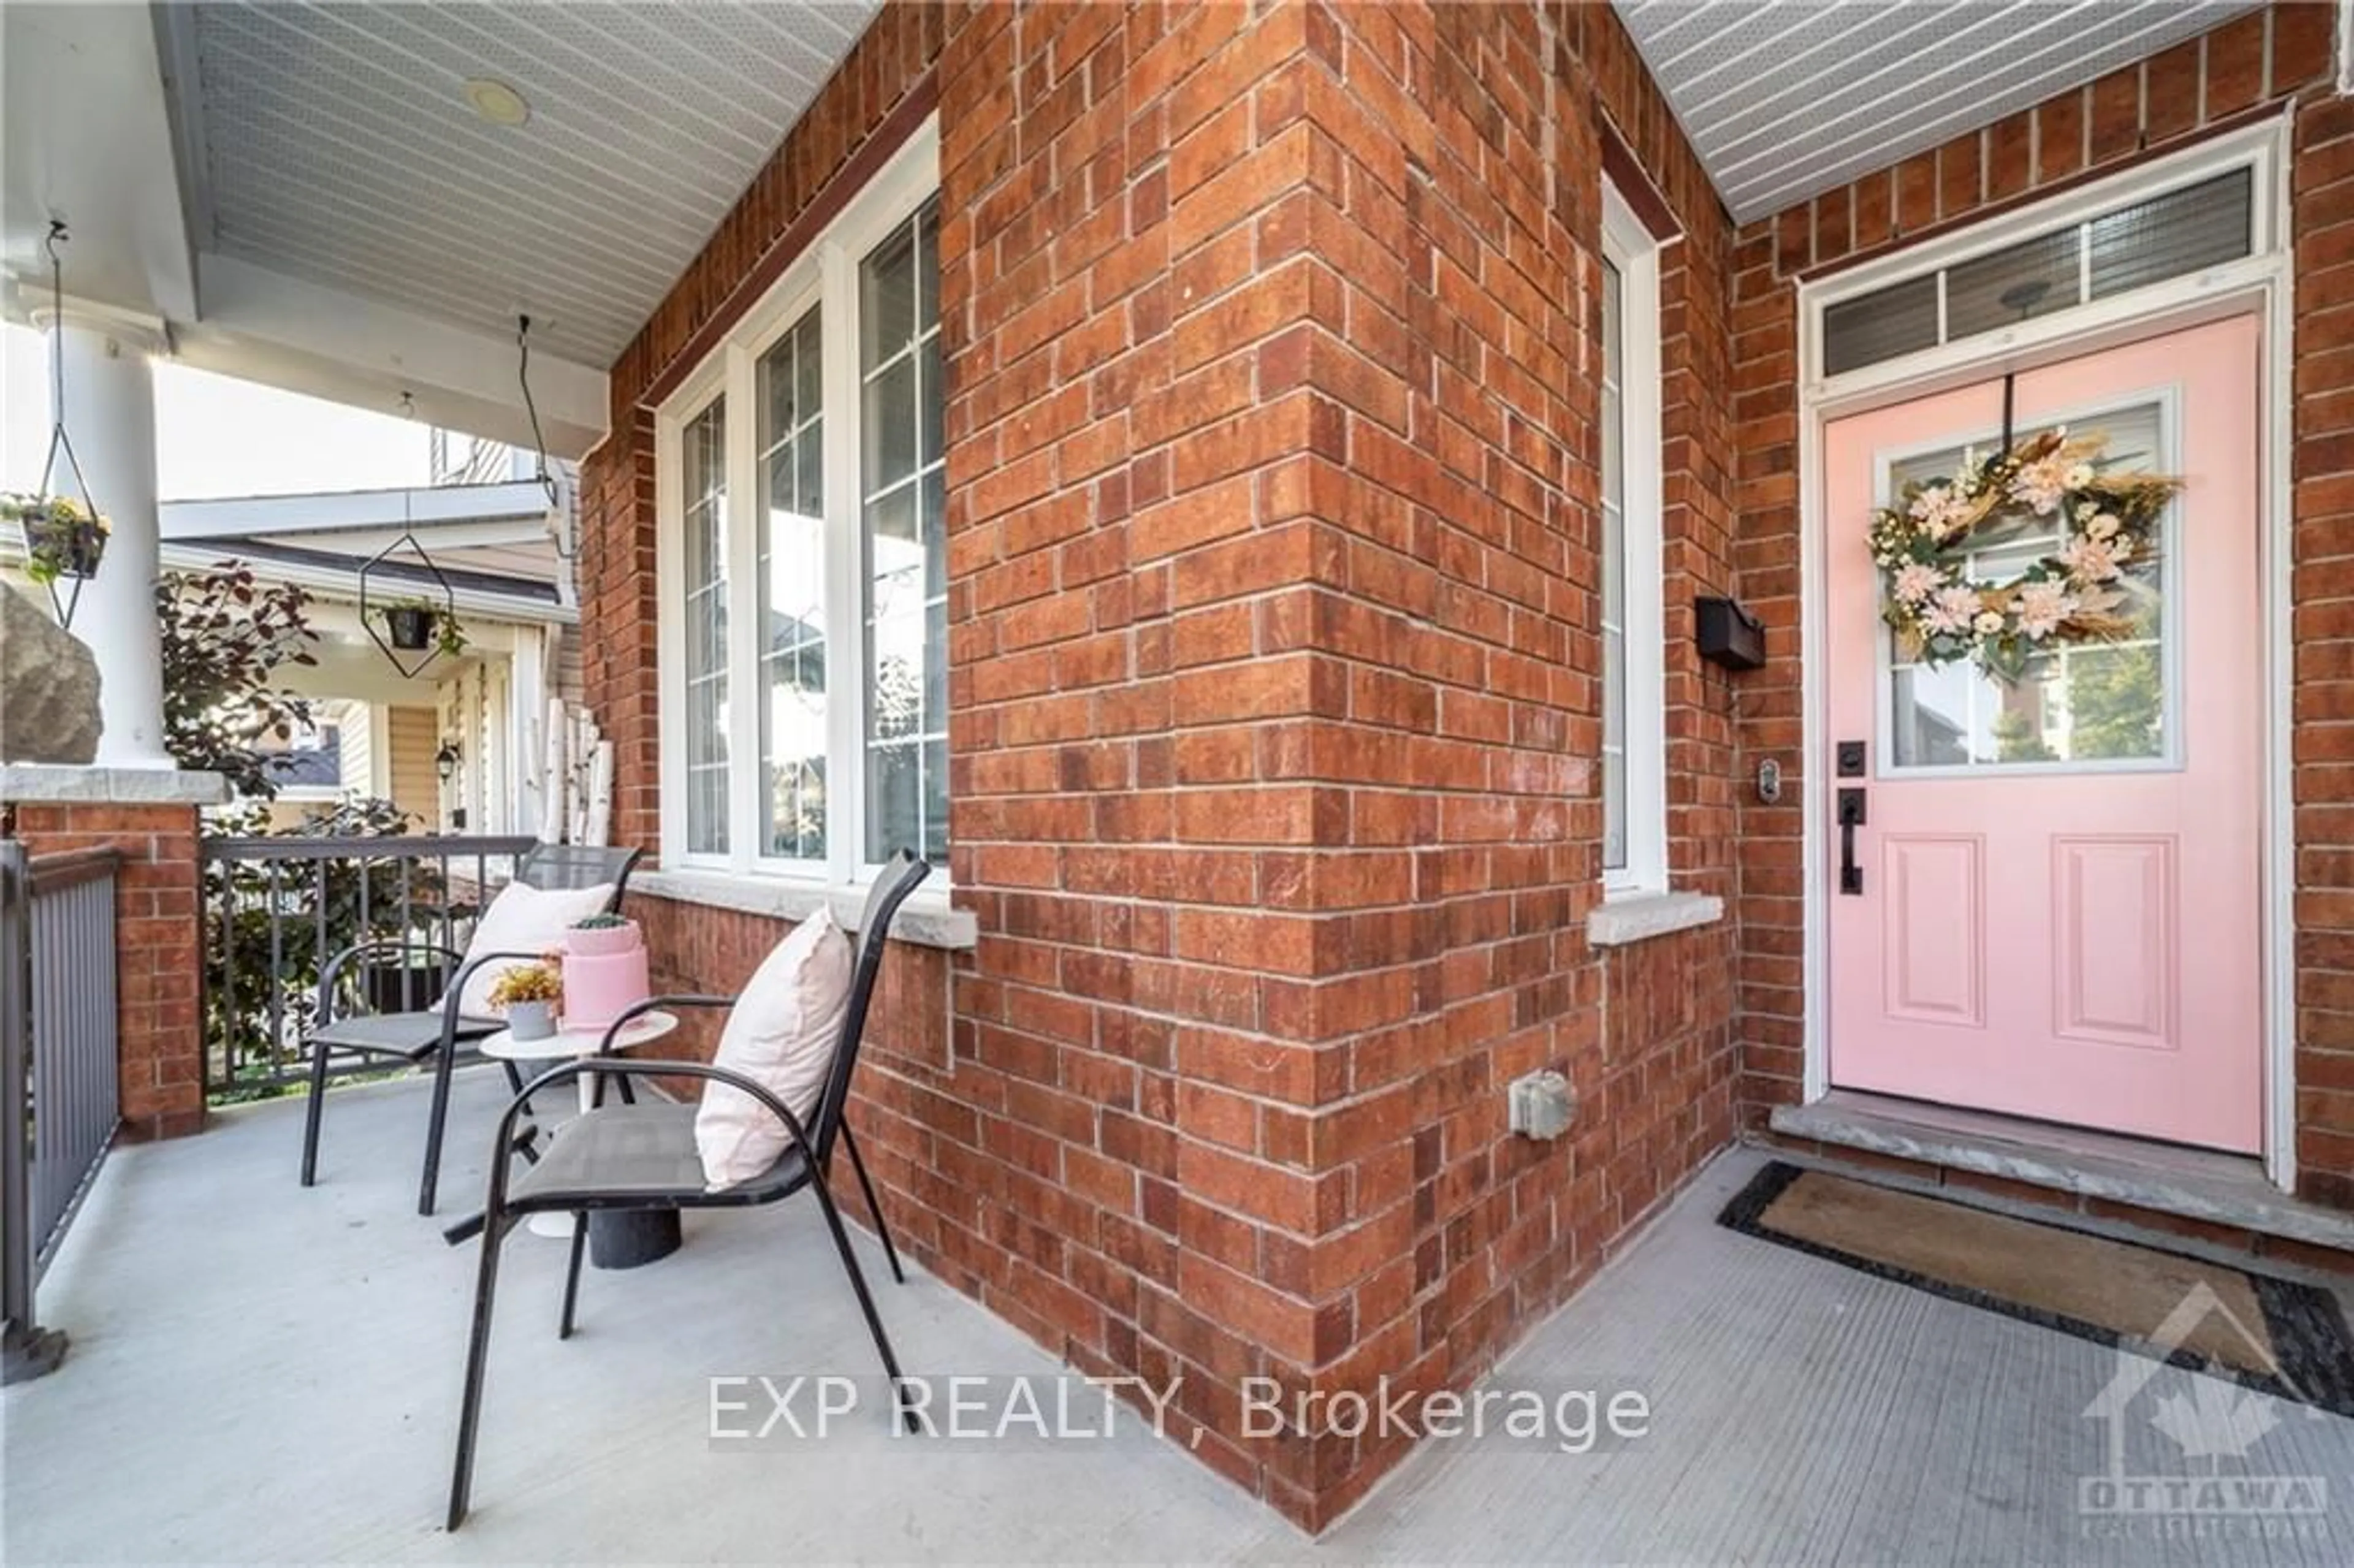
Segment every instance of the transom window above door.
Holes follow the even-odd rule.
[[[1802,314],[1801,377],[1850,387],[1963,360],[1993,345],[2013,349],[2105,328],[2120,328],[2150,312],[2187,299],[2224,298],[2249,286],[2285,254],[2285,143],[2277,122],[2220,134],[2184,150],[1835,270],[1809,284]]]
[[[948,851],[944,377],[939,335],[936,132],[928,129],[864,189],[663,406],[657,423],[663,848],[668,863],[849,882],[903,846],[941,862]]]

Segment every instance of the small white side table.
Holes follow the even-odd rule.
[[[502,1030],[481,1040],[475,1048],[485,1056],[524,1064],[598,1057],[605,1031],[559,1029],[553,1034],[525,1041],[515,1040],[511,1030]],[[658,1009],[631,1020],[613,1041],[616,1051],[663,1038],[679,1026],[677,1015]],[[568,1214],[541,1213],[531,1216],[525,1226],[533,1234],[569,1240],[575,1224]],[[575,1080],[578,1107],[584,1113],[594,1106],[597,1075],[582,1073]]]

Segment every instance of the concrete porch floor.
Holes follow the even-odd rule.
[[[2319,1514],[2125,1520],[2079,1514],[2077,1479],[2106,1471],[2108,1427],[2084,1412],[2120,1368],[2115,1352],[1722,1230],[1713,1215],[1759,1162],[1745,1150],[1722,1156],[1622,1258],[1525,1342],[1491,1381],[1505,1389],[1642,1391],[1653,1413],[1649,1436],[1575,1455],[1499,1438],[1427,1444],[1353,1515],[1313,1542],[1129,1419],[1108,1438],[1045,1447],[899,1438],[864,1411],[828,1439],[725,1451],[707,1437],[712,1374],[872,1372],[872,1352],[812,1204],[690,1218],[682,1253],[636,1273],[588,1273],[578,1338],[555,1339],[563,1245],[521,1234],[509,1244],[472,1520],[455,1537],[439,1530],[475,1255],[410,1213],[424,1091],[408,1082],[339,1092],[330,1105],[320,1188],[294,1185],[301,1107],[286,1101],[225,1114],[201,1139],[118,1151],[42,1288],[42,1317],[75,1340],[62,1371],[5,1395],[1,1552],[9,1562],[639,1561],[1469,1561],[1529,1563],[2342,1563],[2354,1556],[2354,1423],[2287,1405],[2243,1457],[2189,1457],[2150,1420],[2168,1397],[2237,1393],[2177,1369],[2157,1369],[2124,1423],[2127,1474],[2318,1478]],[[861,1246],[904,1364],[914,1373],[1053,1373],[1052,1361],[982,1309],[918,1274],[893,1287],[875,1245]],[[500,1082],[478,1072],[461,1080],[442,1221],[472,1206]]]

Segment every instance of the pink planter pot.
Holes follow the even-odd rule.
[[[572,927],[565,935],[565,948],[570,954],[585,957],[607,956],[625,952],[642,945],[642,929],[635,922],[627,922],[618,927]]]
[[[619,926],[568,929],[562,966],[567,1028],[599,1031],[649,994],[649,964],[641,927],[632,922]]]

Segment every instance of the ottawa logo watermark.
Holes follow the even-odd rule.
[[[2327,1477],[2274,1471],[2260,1451],[2267,1436],[2289,1420],[2327,1419],[2312,1406],[2235,1383],[2210,1360],[2206,1372],[2184,1372],[2184,1348],[2209,1320],[2254,1351],[2255,1365],[2270,1362],[2267,1344],[2206,1285],[2195,1286],[2150,1338],[2147,1351],[2120,1347],[2114,1373],[2082,1414],[2104,1425],[2107,1464],[2101,1474],[2077,1477],[2076,1503],[2083,1536],[2141,1541],[2316,1540],[2329,1536],[2329,1489]],[[2140,1444],[2145,1457],[2136,1460],[2133,1438],[2146,1428],[2161,1436],[2165,1445]],[[2181,1467],[2160,1467],[2146,1457],[2153,1448],[2170,1449]]]

